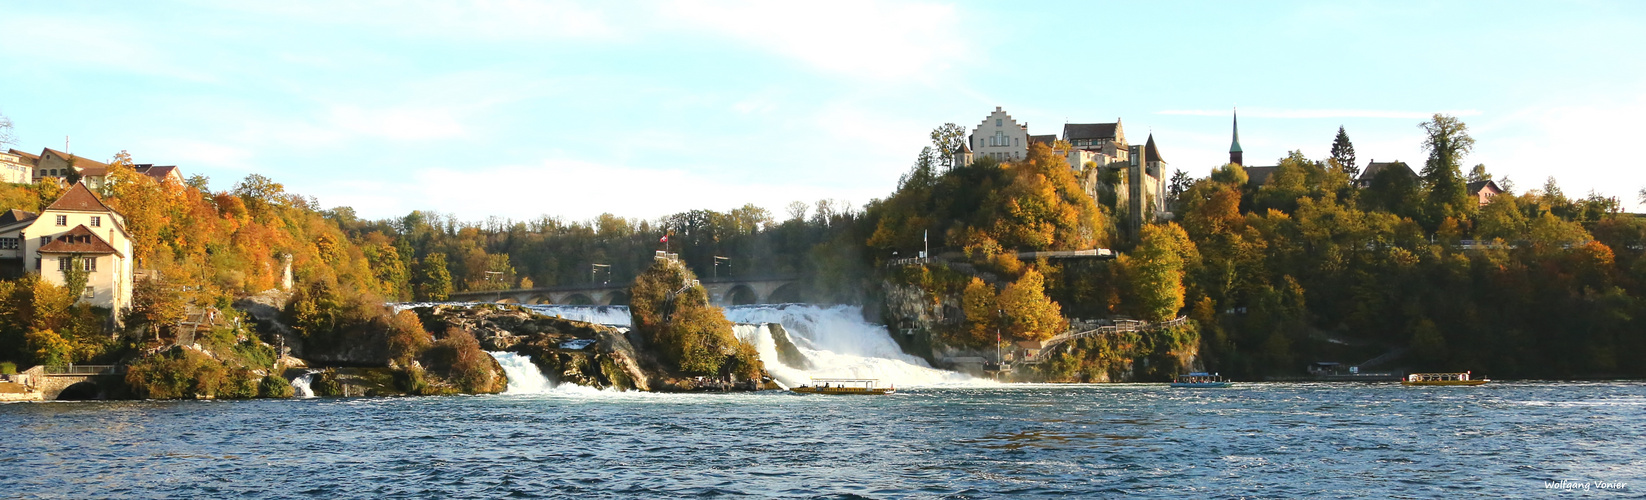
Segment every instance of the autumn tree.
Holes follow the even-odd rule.
[[[1197,253],[1192,242],[1182,228],[1173,223],[1145,225],[1140,243],[1135,251],[1124,257],[1123,262],[1132,292],[1138,300],[1136,308],[1142,318],[1151,321],[1163,321],[1175,318],[1184,305],[1185,291],[1184,282],[1185,256]]]
[[[1034,268],[1028,268],[1018,280],[1008,285],[1002,290],[997,299],[998,307],[1007,319],[1006,330],[1013,338],[1027,340],[1044,340],[1064,331],[1067,327],[1067,321],[1063,318],[1061,306],[1045,295],[1045,283],[1043,275]]]
[[[934,150],[933,154],[937,155],[936,164],[946,171],[958,166],[954,164],[956,151],[967,142],[967,133],[965,129],[953,123],[946,123],[932,130],[930,137]]]
[[[736,338],[731,323],[719,309],[710,304],[707,292],[697,281],[694,274],[677,260],[657,259],[652,266],[636,278],[631,289],[632,297],[630,307],[634,330],[645,340],[645,348],[657,354],[660,361],[666,369],[687,375],[702,376],[727,376],[744,380],[756,380],[766,371],[753,347]]]

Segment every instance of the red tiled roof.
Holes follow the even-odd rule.
[[[139,165],[134,169],[138,172],[149,176],[157,181],[163,182],[169,174],[177,170],[177,166],[165,166]]]
[[[73,185],[69,190],[57,200],[45,209],[47,210],[97,211],[114,211],[108,207],[80,181]]]
[[[37,214],[19,209],[12,209],[0,214],[0,226],[2,226],[18,222],[29,221],[37,218]]]
[[[83,225],[77,225],[76,227],[53,238],[51,242],[39,248],[39,253],[111,254],[124,257],[120,252],[92,231]]]
[[[15,149],[10,149],[8,153],[16,155],[33,162],[37,162],[40,156],[29,153]]]

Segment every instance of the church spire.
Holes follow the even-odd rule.
[[[1238,112],[1236,108],[1234,115],[1233,126],[1233,138],[1229,153],[1229,163],[1243,165],[1243,152],[1239,143],[1238,122]]]

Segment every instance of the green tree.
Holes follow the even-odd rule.
[[[1136,309],[1142,318],[1151,321],[1163,321],[1175,318],[1184,305],[1185,295],[1185,256],[1197,253],[1186,232],[1174,223],[1145,225],[1140,243],[1135,251],[1124,257],[1123,265],[1130,280],[1129,287],[1138,299]]]
[[[1476,164],[1471,170],[1467,179],[1469,183],[1489,181],[1493,179],[1493,176],[1486,169],[1485,164]]]
[[[656,354],[665,369],[687,375],[702,376],[726,376],[748,380],[758,379],[765,371],[754,348],[736,338],[731,323],[718,308],[710,304],[707,292],[697,281],[696,276],[680,262],[672,259],[657,259],[651,267],[637,277],[631,289],[631,314],[634,330],[643,340],[646,347]]]
[[[417,280],[415,294],[416,300],[423,301],[443,301],[447,299],[452,291],[452,280],[447,265],[445,254],[436,252],[426,255],[418,268]]]
[[[1427,228],[1432,229],[1447,217],[1459,217],[1472,211],[1475,204],[1468,195],[1466,183],[1460,168],[1463,158],[1473,149],[1474,139],[1467,134],[1467,125],[1455,117],[1436,113],[1430,121],[1418,125],[1424,129],[1426,137],[1423,147],[1429,157],[1421,173],[1428,195],[1424,213]]]
[[[937,157],[936,164],[942,167],[945,172],[960,165],[954,165],[955,151],[965,144],[967,134],[965,129],[953,123],[946,123],[930,132],[930,138]]]
[[[1330,160],[1349,175],[1351,179],[1358,177],[1360,169],[1357,164],[1354,148],[1343,126],[1340,125],[1339,129],[1330,149]]]

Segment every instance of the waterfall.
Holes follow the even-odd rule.
[[[495,351],[487,351],[503,369],[507,378],[507,388],[503,394],[540,394],[549,393],[555,386],[532,361],[530,356],[509,352]]]
[[[630,326],[630,314],[627,306],[586,306],[564,305],[523,305],[522,307],[544,315],[558,317],[569,320],[615,326],[626,327]]]
[[[290,382],[294,390],[294,397],[307,398],[313,398],[315,395],[311,387],[312,379],[312,375],[321,371],[319,370],[307,370],[305,373],[295,378]]]
[[[866,378],[900,386],[965,385],[989,383],[966,375],[932,368],[924,359],[904,353],[892,339],[884,326],[862,320],[861,308],[856,306],[821,306],[802,304],[736,306],[726,309],[726,317],[737,323],[736,332],[740,339],[755,346],[768,370],[774,378],[788,385],[809,384],[811,378]],[[764,325],[770,323],[782,324],[780,332]]]

